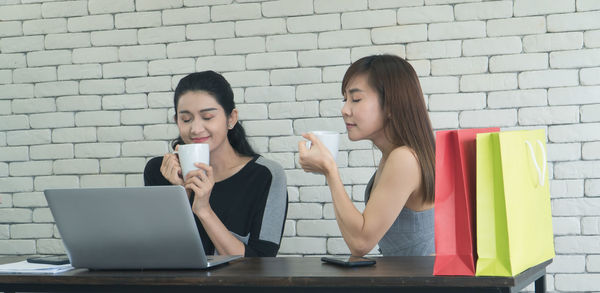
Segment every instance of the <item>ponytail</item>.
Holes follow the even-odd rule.
[[[240,123],[236,123],[232,129],[228,131],[227,135],[229,142],[236,152],[242,155],[249,156],[253,156],[257,154],[247,140],[244,128],[242,127]]]

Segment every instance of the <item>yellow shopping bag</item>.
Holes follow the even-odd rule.
[[[514,276],[529,268],[554,257],[554,249],[550,198],[546,160],[546,138],[544,129],[535,130],[513,131],[477,134],[476,145],[476,228],[478,260],[476,266],[476,276]]]

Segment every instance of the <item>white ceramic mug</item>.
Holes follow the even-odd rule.
[[[315,135],[326,147],[330,152],[335,160],[336,159],[337,159],[339,140],[339,135],[337,132],[331,131],[311,131],[311,133]],[[310,150],[311,145],[311,141],[307,141],[307,145],[306,145]]]
[[[183,176],[184,180],[186,176],[190,171],[199,169],[193,163],[203,163],[209,165],[209,155],[210,153],[208,144],[200,143],[196,143],[194,144],[185,144],[179,145],[178,151],[176,152],[178,155],[180,164],[182,169]]]

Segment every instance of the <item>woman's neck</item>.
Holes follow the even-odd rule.
[[[216,182],[218,182],[228,178],[239,171],[251,158],[243,156],[235,151],[231,145],[226,141],[218,148],[212,151],[210,155],[210,165],[213,169],[214,178]]]

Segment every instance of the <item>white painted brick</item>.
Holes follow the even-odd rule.
[[[171,140],[177,138],[179,132],[177,126],[172,124],[165,125],[154,125],[144,126],[144,130],[143,134],[145,139],[152,139]]]
[[[33,179],[30,177],[10,177],[6,178],[0,178],[0,192],[6,192],[10,193],[15,192],[25,192],[33,190]],[[26,222],[31,220],[22,220],[22,218],[28,218],[27,213],[22,210],[5,210],[0,214],[0,218],[5,217],[13,221]],[[18,215],[10,215],[11,211]],[[0,222],[7,222],[7,220],[0,220]]]
[[[0,114],[3,115],[8,115],[12,113],[11,106],[11,101],[9,100],[4,100],[6,101],[0,100]]]
[[[143,110],[128,110],[122,111],[121,116],[121,124],[123,125],[152,124],[167,123],[167,109],[145,109]]]
[[[571,179],[578,178],[595,177],[599,177],[600,171],[598,167],[599,161],[575,161],[573,162],[567,162],[557,163],[554,168],[555,178],[562,178]]]
[[[578,11],[596,10],[600,9],[600,3],[594,0],[577,0],[576,4],[577,8],[577,12]]]
[[[244,21],[240,21],[236,22],[235,26],[236,36],[254,36],[263,35],[284,34],[287,32],[286,27],[286,23],[285,19],[281,18],[270,18],[268,19],[248,20]]]
[[[39,130],[23,130],[11,131],[7,132],[7,145],[25,145],[46,144],[51,142],[51,134],[50,129],[41,129]]]
[[[30,159],[35,160],[60,159],[73,158],[73,144],[60,144],[53,141],[53,144],[45,145],[38,145],[30,147]]]
[[[454,6],[454,13],[456,20],[478,20],[487,19],[506,18],[510,18],[513,12],[512,9],[513,4],[512,1],[492,1],[488,2],[478,3],[458,4]]]
[[[515,36],[513,37],[509,37],[487,38],[481,39],[467,40],[463,41],[463,46],[462,51],[464,56],[487,55],[512,54],[520,53],[522,51],[522,47],[521,38]]]
[[[299,84],[316,83],[321,82],[321,70],[317,68],[299,68],[297,69],[280,69],[271,71],[270,81],[272,85],[288,85]]]
[[[324,100],[326,101],[321,101],[319,104],[319,113],[321,117],[340,117],[343,104],[342,100]]]
[[[100,162],[101,173],[140,173],[140,171],[144,169],[146,163],[143,158],[117,158],[115,159],[102,159]]]
[[[297,152],[297,143],[303,139],[299,136],[284,136],[282,137],[273,137],[269,139],[269,150],[272,152]],[[292,185],[289,181],[294,175],[300,174],[300,170],[289,170],[295,174],[288,173],[288,185]],[[314,180],[316,177],[310,178]],[[323,180],[318,182],[324,182]],[[312,185],[318,185],[318,183]]]
[[[583,229],[583,234],[586,235],[595,235],[600,234],[600,217],[584,217],[581,222]]]
[[[306,186],[299,188],[299,200],[302,202],[313,202],[320,203],[331,202],[332,199],[330,190],[328,186]]]
[[[92,127],[79,127],[75,128],[66,128],[54,129],[52,133],[52,142],[55,143],[85,142],[96,141],[96,129]]]
[[[600,104],[595,104],[597,105],[590,105],[582,106],[581,109],[581,122],[596,122],[600,121]]]
[[[322,205],[319,203],[290,203],[288,206],[288,214],[287,219],[320,219],[322,216]]]
[[[49,128],[70,127],[74,127],[74,122],[73,113],[67,112],[54,112],[52,113],[34,114],[30,115],[29,120],[30,118],[30,124],[32,128]]]
[[[103,64],[102,67],[103,77],[106,78],[125,77],[148,76],[148,62],[120,62],[118,63],[113,63]]]
[[[448,111],[465,110],[484,109],[486,106],[486,97],[485,93],[461,93],[457,94],[434,94],[429,97],[429,111]]]
[[[39,83],[35,85],[35,97],[43,97],[67,95],[75,95],[79,93],[79,87],[76,81],[62,81],[60,82],[55,82]]]
[[[27,63],[29,67],[46,66],[50,65],[71,64],[71,52],[68,50],[48,50],[46,51],[31,52],[27,54]]]
[[[406,49],[406,53],[407,59],[427,59],[446,58],[450,58],[457,57],[461,56],[461,41],[455,40],[457,41],[439,41],[429,42],[411,43],[407,45]]]
[[[291,86],[269,86],[267,87],[250,87],[246,89],[245,94],[245,101],[251,103],[279,102],[295,101],[295,88]]]
[[[148,106],[151,108],[168,108],[172,107],[173,103],[173,94],[171,93],[149,93],[148,96]],[[144,107],[137,107],[140,108],[146,108]]]
[[[265,154],[269,151],[268,148],[268,138],[266,137],[249,137],[248,139],[249,143],[257,153]],[[291,197],[292,195],[290,194],[290,200],[291,202]],[[284,167],[284,168],[288,169],[285,167]]]
[[[12,83],[12,71],[10,70],[0,70],[0,84],[5,84]]]
[[[306,237],[292,237],[294,238],[283,237],[281,241],[281,245],[279,251],[280,254],[325,254],[327,250],[326,245],[326,238]],[[6,240],[9,241],[15,241],[13,240]]]
[[[74,32],[88,31],[101,30],[108,30],[114,28],[113,17],[112,15],[104,14],[102,15],[98,15],[77,17],[69,18],[67,26],[69,31]]]
[[[53,18],[51,19],[38,19],[26,21],[23,22],[22,31],[24,35],[34,35],[54,33],[67,33],[67,20],[63,18]],[[20,25],[19,28],[20,31]]]
[[[546,32],[546,24],[545,17],[525,17],[523,18],[509,18],[505,19],[491,20],[487,22],[487,35],[491,37],[500,36],[519,35],[540,34]]]
[[[309,131],[320,130],[325,130],[334,131],[340,133],[345,133],[345,126],[342,120],[336,117],[334,118],[322,118],[302,119],[298,119],[294,121],[294,134],[301,134]]]
[[[157,11],[151,12],[142,12],[120,13],[115,15],[115,26],[117,29],[134,28],[152,27],[156,27],[161,25],[161,12]]]
[[[554,179],[550,181],[550,187],[551,197],[554,198],[577,197],[583,197],[584,193],[584,184],[583,180],[562,180]]]
[[[546,1],[542,0],[514,0],[514,15],[517,16],[535,15],[554,14],[560,13],[575,12],[575,0],[569,0],[559,1],[550,5]]]
[[[458,77],[453,77],[447,76],[449,77],[423,77],[419,79],[424,94],[445,93],[457,93],[459,90],[459,81]]]
[[[553,68],[576,68],[585,67],[600,66],[600,49],[583,49],[583,50],[552,52],[550,54],[550,66]]]
[[[119,187],[126,187],[125,180],[125,176],[122,174],[117,174],[113,175],[85,175],[81,176],[81,188],[98,188]]]
[[[239,120],[245,121],[248,120],[264,120],[269,118],[268,115],[267,104],[240,104],[236,105],[239,115]]]
[[[162,19],[163,25],[176,25],[180,24],[201,23],[210,22],[210,12],[209,7],[198,7],[196,8],[168,9],[162,11]]]
[[[41,9],[41,4],[27,4],[25,5],[3,5],[3,9],[0,12],[0,18],[2,21],[19,20],[33,19],[37,19],[41,18],[42,14]]]
[[[519,81],[519,87],[523,89],[530,88],[544,88],[548,87],[569,86],[573,86],[578,84],[579,77],[577,70],[544,70],[542,71],[531,71],[520,73],[518,77]]]
[[[11,115],[9,116],[0,116],[0,130],[4,131],[7,130],[26,129],[30,128],[28,116],[24,115]]]
[[[193,58],[182,58],[178,59],[171,59],[150,61],[148,67],[148,71],[149,75],[164,75],[181,74],[190,73],[195,71],[195,62]]]
[[[310,101],[308,102],[284,103],[275,103],[269,104],[268,110],[270,119],[298,118],[307,117],[314,117],[318,116],[319,112],[319,103],[316,101]]]
[[[395,8],[400,7],[421,6],[425,5],[423,0],[369,0],[369,8],[372,9]]]
[[[548,101],[550,105],[557,105],[580,104],[587,104],[600,103],[600,86],[591,86],[583,87],[579,87],[575,87],[553,88],[549,89],[548,94]]]
[[[342,180],[345,184],[367,184],[369,180],[373,173],[373,168],[356,167],[354,168],[340,168],[340,176]]]
[[[87,47],[91,47],[91,39],[89,31],[84,33],[71,33],[53,34],[49,34],[45,36],[45,48],[48,49],[78,48]]]
[[[13,113],[32,113],[51,112],[56,110],[55,100],[51,98],[39,98],[35,99],[13,100],[12,106]]]
[[[130,12],[135,10],[134,0],[88,0],[88,5],[89,13],[92,14],[117,13],[120,12]]]
[[[581,253],[598,253],[600,250],[600,236],[562,236],[558,237],[555,237],[555,249],[557,253]],[[560,278],[560,275],[556,276]],[[570,289],[573,290],[573,288]]]
[[[553,261],[547,268],[547,273],[584,273],[586,265],[586,260],[584,255],[558,255],[554,257]]]
[[[119,94],[124,93],[125,89],[124,83],[122,79],[101,79],[97,80],[82,80],[80,83],[80,94]]]
[[[117,157],[121,155],[121,145],[118,143],[86,143],[82,144],[76,144],[74,148],[74,153],[76,158],[110,158]]]
[[[341,27],[341,22],[339,14],[325,14],[321,15],[315,15],[295,17],[291,17],[286,19],[287,25],[287,29],[292,33],[320,32],[325,31],[339,30]]]
[[[233,20],[256,19],[261,17],[261,5],[258,3],[250,3],[246,4],[239,4],[225,5],[213,6],[211,10],[211,18],[213,22]]]
[[[544,107],[522,108],[518,110],[519,125],[539,125],[562,124],[575,123],[579,122],[579,107],[575,106],[563,106],[559,107]]]
[[[490,110],[468,111],[464,111],[459,114],[460,128],[490,127],[502,127],[515,126],[517,122],[517,113],[516,109],[508,109],[504,110]]]
[[[600,28],[600,24],[597,20],[600,16],[600,11],[590,11],[588,12],[581,12],[565,14],[559,14],[549,15],[547,18],[548,31],[550,32],[583,30],[598,29]]]
[[[18,53],[16,54],[0,54],[0,68],[19,68],[26,67],[26,59],[25,54]]]
[[[468,74],[483,73],[488,70],[488,57],[461,57],[463,58],[440,59],[431,61],[431,75],[455,75]]]
[[[166,50],[168,58],[193,57],[203,56],[208,55],[214,55],[214,45],[213,41],[186,41],[188,42],[174,43],[167,44]]]
[[[269,71],[244,71],[242,72],[232,72],[224,73],[223,76],[228,80],[232,87],[260,86],[265,86],[269,84]]]
[[[56,106],[58,111],[74,111],[99,110],[101,107],[101,100],[100,96],[89,95],[91,96],[76,96],[60,97],[56,99]]]
[[[56,67],[39,67],[35,68],[21,68],[13,70],[13,83],[25,83],[38,82],[53,81],[57,79],[57,72]]]
[[[100,47],[96,48],[80,48],[74,49],[72,55],[73,59],[73,63],[95,63],[110,62],[114,62],[118,61],[118,49],[115,47]]]
[[[10,175],[14,177],[23,176],[49,175],[52,175],[52,161],[28,161],[26,162],[16,162],[10,164]]]
[[[317,66],[323,66],[343,64],[350,64],[350,49],[328,49],[326,50],[319,50],[303,51],[298,53],[298,59],[300,66],[304,67]]]
[[[97,174],[99,171],[99,165],[98,160],[94,159],[68,159],[66,160],[58,160],[54,161],[54,165],[53,169],[55,174]]]
[[[585,181],[585,195],[590,196],[600,196],[600,180],[598,179],[589,179]]]
[[[121,126],[117,127],[99,127],[97,131],[98,133],[98,141],[101,142],[128,141],[142,140],[143,136],[143,130],[141,126]]]
[[[380,46],[375,46],[359,47],[351,48],[351,61],[353,62],[363,57],[371,55],[377,55],[386,54],[395,55],[405,59],[406,54],[404,45],[382,45]],[[374,43],[377,43],[375,39],[375,30],[372,31],[373,39]]]
[[[297,223],[297,236],[335,236],[340,237],[341,233],[337,224],[336,220],[298,220]]]
[[[171,81],[169,76],[160,76],[156,77],[152,77],[132,78],[126,80],[125,84],[127,93],[153,92],[154,91],[167,91],[171,90]]]
[[[595,216],[599,215],[597,207],[600,205],[600,198],[571,198],[567,199],[554,199],[552,202],[552,210],[554,216]],[[567,163],[559,163],[562,164],[569,164]]]
[[[348,165],[351,167],[371,167],[375,166],[381,157],[381,152],[380,152],[373,149],[369,150],[354,150],[349,153],[349,160]],[[362,187],[361,198],[364,193],[365,186]],[[357,192],[352,191],[353,197],[355,199],[357,197],[353,195]],[[352,187],[355,188],[356,186]]]
[[[61,1],[59,2],[47,2],[42,4],[41,9],[42,14],[43,18],[64,17],[88,15],[88,5],[87,1]]]
[[[36,253],[35,240],[0,240],[0,250],[5,254],[15,254],[17,255],[32,254]]]
[[[62,80],[85,79],[102,78],[102,66],[99,64],[82,64],[80,65],[64,65],[58,66],[58,79]]]
[[[11,226],[11,238],[16,239],[46,238],[52,237],[53,233],[53,224],[16,224]]]
[[[314,10],[313,7],[313,0],[279,0],[275,1],[264,2],[262,5],[262,14],[266,17],[293,16],[312,14]]]
[[[137,30],[133,29],[125,29],[123,30],[97,31],[91,32],[91,43],[95,46],[104,46],[127,45],[133,45],[137,44]]]
[[[50,222],[54,222],[54,221],[53,217],[49,208],[36,208],[38,209],[34,209],[33,216],[33,222],[46,222],[46,223]]]
[[[322,83],[320,84],[315,84],[301,85],[297,87],[296,94],[296,98],[298,101],[307,100],[312,100],[335,99],[342,99],[341,88],[341,83]]]
[[[9,225],[0,225],[0,239],[8,239],[10,238]],[[5,203],[9,200],[5,199]],[[8,198],[8,195],[4,195],[2,196],[7,196]]]
[[[369,28],[378,27],[391,26],[396,24],[396,12],[392,10],[375,10],[371,11],[349,12],[342,14],[341,19],[342,29],[348,29]]]
[[[591,141],[600,140],[600,123],[585,123],[581,124],[567,125],[555,126],[551,126],[549,129],[548,137],[550,141],[557,142],[562,142]]]
[[[266,41],[266,47],[267,51],[277,51],[300,50],[304,50],[315,49],[318,47],[317,34],[292,34],[294,35],[289,35],[267,36]]]
[[[583,85],[595,85],[600,84],[600,67],[596,68],[585,68],[580,70],[580,83]]]
[[[140,44],[145,44],[164,43],[185,41],[185,26],[170,26],[168,27],[149,28],[143,29],[138,30],[138,40]]]
[[[359,29],[357,30],[347,30],[327,32],[320,33],[318,39],[319,48],[349,47],[371,45],[371,40],[370,31],[363,29]]]
[[[77,127],[92,126],[116,126],[120,124],[120,112],[116,111],[88,111],[84,112],[79,112],[75,114],[75,124]]]
[[[478,38],[485,37],[486,33],[486,23],[482,21],[464,21],[462,22],[440,23],[429,24],[428,29],[428,36],[429,40],[438,40],[459,39]]]
[[[585,160],[596,160],[600,159],[600,142],[591,142],[583,144],[582,153],[584,161]]]
[[[28,148],[26,147],[0,147],[0,151],[1,149],[2,151],[0,154],[0,158],[2,162],[21,161],[27,161],[28,159]]]
[[[129,46],[123,47],[119,47],[118,53],[120,61],[126,61],[147,60],[162,59],[166,58],[166,46],[163,44],[157,44],[153,45]]]
[[[13,203],[14,207],[43,207],[47,206],[47,202],[43,193],[41,192],[33,192],[29,193],[15,193],[13,197]]]
[[[8,84],[6,85],[0,85],[0,99],[8,99],[29,98],[33,98],[33,92],[34,88],[32,84]]]
[[[343,77],[349,66],[350,65],[343,65],[341,66],[332,66],[323,68],[323,72],[322,74],[323,78],[323,82],[341,82]]]
[[[233,56],[217,56],[199,57],[196,62],[196,70],[198,71],[213,70],[218,72],[237,71],[242,71],[246,69],[244,56],[231,55]]]
[[[265,37],[249,37],[245,38],[225,39],[215,40],[215,52],[219,55],[244,54],[247,53],[259,53],[265,51]]]
[[[64,248],[62,240],[58,239],[39,239],[38,241],[37,239],[36,247],[37,253],[42,254],[65,254],[66,252]]]
[[[581,233],[580,224],[579,218],[575,217],[553,217],[552,221],[553,223],[553,231],[554,235],[575,235]]]
[[[533,53],[529,54],[518,54],[510,55],[492,56],[489,62],[490,72],[506,72],[521,71],[536,70],[547,69],[549,64],[548,59],[548,54],[544,53]]]
[[[246,58],[246,64],[247,68],[251,70],[258,69],[281,68],[292,67],[297,67],[300,59],[300,66],[312,66],[312,64],[302,64],[303,59],[301,59],[303,55],[296,57],[296,52],[275,52],[273,53],[267,53],[249,54]],[[298,54],[304,53],[303,51]]]
[[[314,0],[314,11],[317,13],[326,13],[343,12],[350,11],[367,10],[367,0]]]
[[[600,30],[594,30],[592,31],[586,31],[583,36],[584,38],[586,47],[600,47]]]
[[[161,1],[151,0],[136,0],[136,11],[158,10],[176,8],[182,7],[183,5],[183,0],[165,0]]]
[[[381,28],[377,28],[373,29],[372,34],[372,39],[374,44],[385,44],[406,43],[422,41],[427,41],[427,24],[420,24],[418,25],[410,25],[396,26]]]
[[[218,23],[196,24],[186,26],[186,37],[191,40],[204,39],[208,39],[231,38],[235,36],[234,22],[219,22]]]
[[[426,24],[440,22],[449,22],[454,20],[454,12],[452,6],[448,5],[441,5],[439,6],[428,6],[418,7],[402,8],[398,9],[397,16],[397,20],[398,24],[402,25],[407,24],[417,24],[424,23]]]
[[[296,221],[290,220],[286,220],[285,222],[283,236],[286,237],[291,237],[296,235],[295,222]]]
[[[547,145],[548,161],[567,161],[580,160],[582,152],[580,143],[564,143],[560,144],[548,143]],[[528,109],[534,109],[533,107]],[[521,111],[522,109],[518,110]]]
[[[4,21],[0,22],[0,37],[20,36],[24,34],[23,31],[22,23],[19,21]]]
[[[587,258],[587,270],[590,272],[600,272],[600,255],[588,255]]]
[[[286,135],[290,135],[293,133],[292,128],[292,120],[265,120],[263,121],[244,121],[243,124],[244,127],[248,136],[269,136]]]

